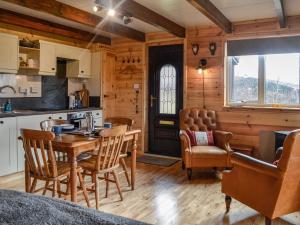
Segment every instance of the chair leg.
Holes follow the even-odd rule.
[[[45,187],[42,194],[45,195],[48,187],[49,185],[49,181],[46,181],[45,186]]]
[[[85,183],[83,179],[82,175],[80,171],[78,171],[78,176],[81,188],[83,189],[83,194],[86,201],[88,207],[90,207],[90,204],[87,191],[86,188]]]
[[[230,207],[232,199],[231,197],[226,195],[225,198],[226,209],[226,213],[228,213],[230,211]]]
[[[53,181],[53,188],[52,197],[56,197],[57,193],[58,186],[58,182],[57,181]]]
[[[94,186],[95,190],[95,194],[96,208],[98,211],[99,207],[99,182],[97,176],[97,174],[95,173],[92,175],[93,177]]]
[[[109,186],[109,173],[107,173],[103,176],[105,176],[106,184],[106,189],[105,198],[109,197],[108,196]]]
[[[131,186],[130,181],[129,175],[128,172],[124,158],[121,158],[120,161],[121,167],[122,165],[123,170],[125,173],[126,178],[129,188]]]
[[[185,164],[183,159],[182,162],[182,169],[185,170]]]
[[[273,223],[272,219],[271,219],[267,217],[265,217],[265,225],[272,225]]]
[[[61,198],[61,184],[59,180],[57,182],[57,187],[58,197]]]
[[[191,180],[192,176],[192,169],[191,168],[187,168],[187,175],[189,180]]]
[[[121,192],[119,180],[118,175],[114,170],[112,173],[114,177],[118,191],[121,199],[122,202],[123,200],[122,192]]]
[[[30,189],[30,193],[33,193],[35,189],[37,183],[37,179],[35,177],[34,179]]]

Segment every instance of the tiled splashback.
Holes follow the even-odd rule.
[[[20,75],[4,74],[0,74],[0,87],[7,85],[14,87],[17,93],[15,95],[12,90],[8,88],[4,89],[3,90],[1,94],[0,92],[0,98],[12,98],[33,97],[41,97],[42,93],[42,87],[41,76],[32,76]]]

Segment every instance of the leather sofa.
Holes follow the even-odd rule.
[[[209,167],[213,168],[224,167],[231,167],[230,158],[231,150],[229,142],[232,137],[232,133],[223,131],[216,130],[217,124],[216,112],[215,111],[197,108],[187,108],[180,111],[180,130],[203,131],[213,131],[215,146],[191,146],[190,140],[188,136],[183,132],[180,133],[181,146],[182,152],[183,164],[183,169],[186,168],[187,172],[188,178],[191,179],[192,173],[192,168],[205,168]]]
[[[230,210],[231,197],[254,209],[264,215],[266,223],[268,225],[272,224],[272,220],[276,218],[293,212],[300,211],[300,130],[297,130],[290,133],[285,140],[282,154],[276,166],[239,153],[233,153],[231,160],[233,165],[233,169],[223,173],[222,186],[222,192],[225,193],[226,206],[227,212]]]

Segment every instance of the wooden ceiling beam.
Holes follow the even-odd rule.
[[[139,41],[145,41],[145,33],[136,30],[111,21],[106,21],[101,17],[60,2],[53,0],[42,1],[30,0],[4,0],[4,1],[22,6],[31,9],[47,13],[52,15],[58,17],[83,24],[106,32],[112,33],[116,35],[128,38]]]
[[[186,0],[190,3],[197,9],[207,17],[214,23],[221,28],[224,32],[229,33],[233,32],[232,31],[232,24],[229,19],[227,19],[219,9],[212,3],[208,0]]]
[[[277,15],[279,23],[281,28],[285,28],[286,26],[286,18],[285,11],[283,3],[283,0],[273,0]]]
[[[144,22],[164,30],[179,37],[184,38],[185,36],[185,28],[181,26],[161,15],[140,4],[135,1],[131,0],[101,0],[100,2],[104,7],[108,8],[112,5],[118,13],[123,14],[127,14]]]
[[[30,29],[44,32],[58,35],[70,38],[88,42],[100,43],[108,45],[112,44],[110,38],[95,34],[81,30],[54,23],[36,18],[6,10],[0,8],[0,22],[21,27],[24,27]]]

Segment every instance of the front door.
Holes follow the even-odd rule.
[[[168,46],[161,46],[149,47],[149,127],[149,153],[173,156],[180,156],[181,154],[179,138],[179,111],[182,107],[183,95],[183,45],[172,45]]]

